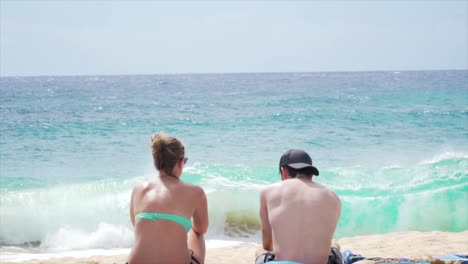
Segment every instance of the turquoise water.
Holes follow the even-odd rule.
[[[158,130],[183,139],[190,159],[183,180],[203,186],[208,195],[210,216],[210,228],[206,238],[259,241],[258,192],[263,185],[280,180],[277,166],[280,155],[289,148],[302,148],[309,152],[321,173],[315,180],[337,192],[342,201],[343,211],[335,237],[340,237],[410,230],[429,231],[433,230],[460,231],[468,230],[468,71],[424,71],[418,72],[302,73],[178,75],[92,76],[60,77],[0,77],[0,245],[20,245],[29,242],[49,250],[130,247],[133,242],[133,233],[128,213],[131,188],[139,182],[155,177],[149,144],[150,136]]]

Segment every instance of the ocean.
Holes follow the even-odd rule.
[[[52,252],[120,248],[130,248],[133,243],[133,229],[129,216],[129,201],[132,188],[139,182],[154,179],[157,174],[152,164],[150,136],[159,130],[179,138],[184,142],[189,160],[182,179],[203,187],[208,196],[210,224],[206,239],[213,241],[259,241],[258,193],[263,186],[280,180],[278,165],[280,155],[290,148],[300,148],[308,151],[321,174],[313,180],[334,190],[342,200],[342,212],[335,238],[413,230],[418,231],[463,231],[468,229],[468,71],[452,71],[269,73],[91,76],[0,77],[0,252]]]

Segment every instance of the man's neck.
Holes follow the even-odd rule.
[[[309,176],[301,174],[297,174],[295,178],[296,179],[298,179],[302,181],[312,181],[313,177],[311,176]]]

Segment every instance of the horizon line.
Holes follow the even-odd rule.
[[[46,77],[81,77],[110,76],[137,76],[160,75],[225,75],[248,74],[269,74],[292,73],[358,73],[393,72],[422,72],[445,71],[468,71],[468,67],[464,69],[433,69],[411,70],[408,69],[404,70],[350,70],[310,71],[272,71],[234,72],[191,72],[169,73],[128,73],[120,74],[116,73],[104,74],[74,74],[52,75],[6,75],[4,76],[0,74],[0,78],[23,78]]]

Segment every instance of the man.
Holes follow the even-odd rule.
[[[313,181],[312,177],[320,175],[318,169],[312,165],[312,159],[304,150],[292,149],[282,155],[279,165],[282,181],[265,187],[260,194],[260,215],[262,227],[262,237],[263,247],[266,252],[257,256],[256,263],[263,263],[274,260],[295,262],[309,264],[343,264],[338,244],[332,245],[332,239],[341,213],[341,204],[337,195],[329,189]]]

